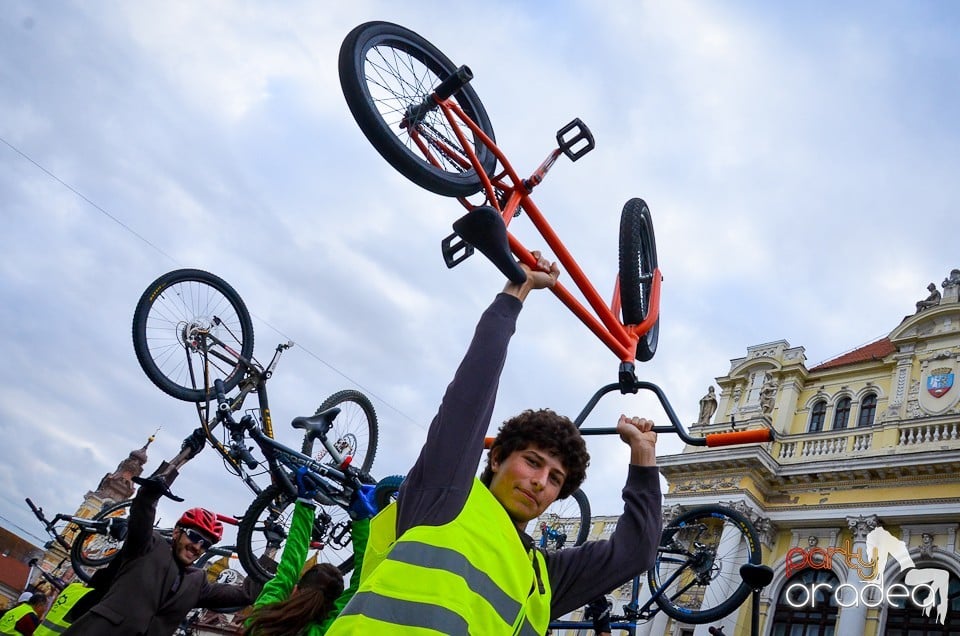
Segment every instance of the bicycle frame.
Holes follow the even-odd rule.
[[[472,167],[481,179],[486,202],[499,212],[508,228],[508,240],[512,253],[528,266],[535,267],[537,263],[527,248],[509,232],[510,221],[522,211],[526,213],[588,304],[589,309],[559,282],[550,290],[624,363],[633,363],[638,340],[653,328],[659,316],[660,289],[662,277],[659,268],[653,270],[648,313],[639,325],[624,325],[618,317],[620,310],[619,278],[615,282],[612,300],[608,306],[530,196],[533,188],[540,184],[563,150],[556,148],[528,179],[522,179],[493,140],[452,100],[440,98],[435,91],[432,98],[450,124],[469,160],[469,166],[461,160],[455,152],[446,153],[447,159],[455,161],[465,168]],[[469,129],[499,161],[503,170],[492,178],[487,175],[457,121]],[[430,148],[442,149],[448,145],[436,137],[425,142],[416,126],[408,126],[409,134],[426,158],[435,165],[441,166]],[[477,207],[464,198],[459,201],[469,210]]]
[[[631,636],[635,636],[638,624],[651,620],[657,614],[662,611],[655,603],[655,599],[662,591],[658,590],[657,594],[653,595],[641,606],[639,604],[640,590],[644,588],[639,575],[632,579],[630,601],[623,608],[623,614],[611,614],[609,618],[611,630],[624,630]],[[558,619],[550,622],[549,629],[555,630],[576,629],[587,629],[592,630],[594,626],[594,621],[584,618],[577,620],[568,620]]]
[[[241,423],[240,426],[248,426],[250,436],[261,449],[267,461],[273,481],[289,494],[296,495],[297,489],[284,468],[294,471],[302,467],[307,469],[306,479],[319,489],[318,502],[322,505],[336,505],[345,509],[349,507],[354,492],[365,482],[364,477],[359,471],[349,466],[350,463],[329,440],[323,432],[315,437],[321,441],[332,460],[330,464],[321,463],[315,459],[288,447],[267,435],[249,422],[245,425]],[[307,420],[311,418],[297,418],[297,420]]]
[[[201,426],[185,439],[178,455],[168,462],[169,467],[178,469],[199,453],[205,443],[209,443],[253,492],[259,494],[263,490],[244,467],[254,469],[260,464],[249,452],[244,442],[243,428],[229,429],[231,440],[228,448],[212,434],[226,414],[240,411],[248,395],[253,392],[257,395],[260,426],[268,437],[273,438],[273,429],[266,384],[278,363],[281,353],[293,346],[292,342],[278,344],[267,367],[262,367],[254,361],[245,358],[209,332],[200,333],[202,349],[206,355],[212,355],[233,365],[239,363],[245,375],[239,384],[239,393],[228,400],[222,393],[222,384],[220,380],[213,381],[218,394],[215,414],[210,417],[211,400],[195,403]],[[207,340],[234,354],[236,359],[230,359],[207,345]],[[209,388],[209,361],[204,357],[204,387]]]

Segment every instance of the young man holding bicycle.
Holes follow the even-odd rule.
[[[551,618],[561,616],[625,582],[652,565],[661,529],[660,484],[655,462],[655,434],[649,419],[620,417],[616,430],[630,449],[630,464],[623,494],[624,512],[611,538],[553,552],[539,551],[523,530],[557,498],[567,496],[582,484],[589,458],[578,430],[570,420],[545,409],[525,412],[505,423],[493,444],[481,479],[475,477],[507,350],[523,302],[530,291],[554,286],[559,270],[534,251],[537,269],[524,268],[528,278],[523,284],[509,283],[480,319],[472,343],[444,397],[420,455],[401,488],[397,506],[390,506],[373,520],[360,589],[327,634],[400,634],[417,627],[445,634],[544,634]]]
[[[183,514],[175,527],[171,543],[153,528],[158,500],[164,494],[170,495],[168,485],[174,478],[155,477],[138,481],[141,485],[131,505],[126,539],[119,555],[108,567],[115,568],[109,587],[101,600],[63,632],[63,636],[171,636],[193,607],[215,608],[243,607],[253,602],[262,587],[249,576],[243,586],[210,583],[203,570],[192,565],[206,550],[222,538],[223,527],[215,514],[202,508],[193,508]]]

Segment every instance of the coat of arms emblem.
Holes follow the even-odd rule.
[[[953,385],[954,381],[954,374],[950,368],[939,368],[931,371],[927,378],[927,391],[937,399],[947,393]]]

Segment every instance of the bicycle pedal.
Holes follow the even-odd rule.
[[[559,147],[568,158],[572,161],[576,161],[596,147],[592,133],[582,120],[576,118],[560,129],[557,133],[556,137]]]
[[[474,253],[474,247],[461,238],[455,231],[454,233],[443,239],[441,245],[443,258],[445,263],[448,268],[452,268],[460,263]]]

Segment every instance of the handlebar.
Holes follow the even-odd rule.
[[[702,437],[694,437],[688,434],[682,425],[664,393],[660,387],[650,382],[638,381],[629,369],[621,373],[620,382],[608,384],[600,389],[593,395],[574,422],[583,435],[610,435],[617,434],[617,427],[582,428],[583,423],[601,398],[608,393],[618,389],[621,393],[636,393],[640,390],[649,390],[655,394],[671,423],[668,425],[654,426],[652,430],[657,433],[676,433],[687,445],[715,447],[774,441],[773,429],[765,428],[709,433]],[[484,441],[484,447],[489,450],[495,438],[487,436]]]
[[[652,430],[657,433],[675,433],[688,445],[713,447],[773,441],[774,437],[773,429],[765,428],[715,433],[708,434],[702,437],[694,437],[688,434],[676,414],[662,389],[654,383],[637,380],[633,372],[632,364],[622,363],[619,382],[609,384],[601,388],[593,395],[574,422],[583,435],[599,435],[616,433],[616,427],[583,429],[582,424],[602,397],[608,393],[617,390],[623,394],[636,393],[640,390],[648,390],[655,394],[670,422],[669,425],[655,426]]]

